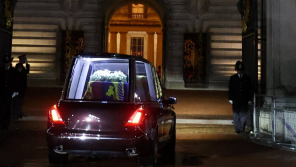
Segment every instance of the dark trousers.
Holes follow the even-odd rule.
[[[16,95],[14,99],[13,110],[12,117],[15,118],[21,118],[23,114],[22,111],[22,107],[25,95],[25,93],[24,92],[20,92],[17,96]]]
[[[235,130],[237,133],[241,133],[244,132],[246,123],[248,116],[248,106],[240,106],[239,108],[233,109],[233,119]]]
[[[0,101],[0,107],[1,111],[0,116],[0,125],[1,125],[3,129],[8,129],[10,122],[11,107],[12,101],[12,95],[5,95],[3,96],[2,94]]]

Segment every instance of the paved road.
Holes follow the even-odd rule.
[[[291,167],[296,166],[296,153],[272,148],[254,144],[248,141],[242,136],[231,133],[227,134],[219,134],[208,132],[209,133],[201,133],[190,134],[182,133],[177,134],[176,156],[175,160],[171,159],[165,159],[160,157],[159,167],[190,167],[194,166],[209,167]],[[44,167],[49,166],[47,158],[47,150],[45,137],[44,122],[31,122],[23,123],[13,122],[13,125],[6,138],[0,145],[0,167]],[[81,166],[123,167],[138,167],[137,158],[88,158],[76,156],[70,156],[68,166],[72,167]]]

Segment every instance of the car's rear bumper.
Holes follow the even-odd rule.
[[[96,155],[115,156],[133,156],[137,155],[141,152],[148,147],[151,142],[149,138],[146,138],[146,135],[142,132],[130,134],[98,134],[76,133],[68,133],[64,132],[64,133],[55,134],[51,133],[47,133],[47,138],[49,149],[54,149],[54,151],[61,154],[65,153],[70,154],[81,154],[79,155],[86,154]]]

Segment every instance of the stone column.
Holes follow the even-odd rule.
[[[112,53],[117,53],[117,32],[110,32],[110,41],[109,46],[110,44],[110,48],[109,52]]]
[[[151,62],[153,65],[154,61],[154,35],[153,31],[151,34],[151,32],[147,32],[148,36],[147,52],[147,60]]]
[[[295,94],[296,96],[296,80],[295,76],[296,66],[296,59],[295,55],[296,49],[295,47],[296,43],[295,39],[296,37],[296,32],[293,30],[296,24],[296,19],[292,16],[296,16],[296,12],[295,10],[296,6],[295,1],[289,0],[285,1],[271,0],[266,0],[266,27],[267,32],[266,34],[267,42],[266,71],[266,84],[267,94],[278,97],[285,97],[285,100],[277,99],[278,101],[277,105],[290,105],[296,108]]]
[[[163,67],[162,63],[163,57],[163,35],[161,33],[157,33],[157,57],[156,64],[156,68],[158,68],[158,66],[161,66],[162,68],[161,70],[163,71]]]
[[[120,54],[127,54],[127,32],[120,32]]]

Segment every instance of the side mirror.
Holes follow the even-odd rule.
[[[177,103],[177,99],[174,97],[169,97],[166,101],[167,104],[176,104]]]

